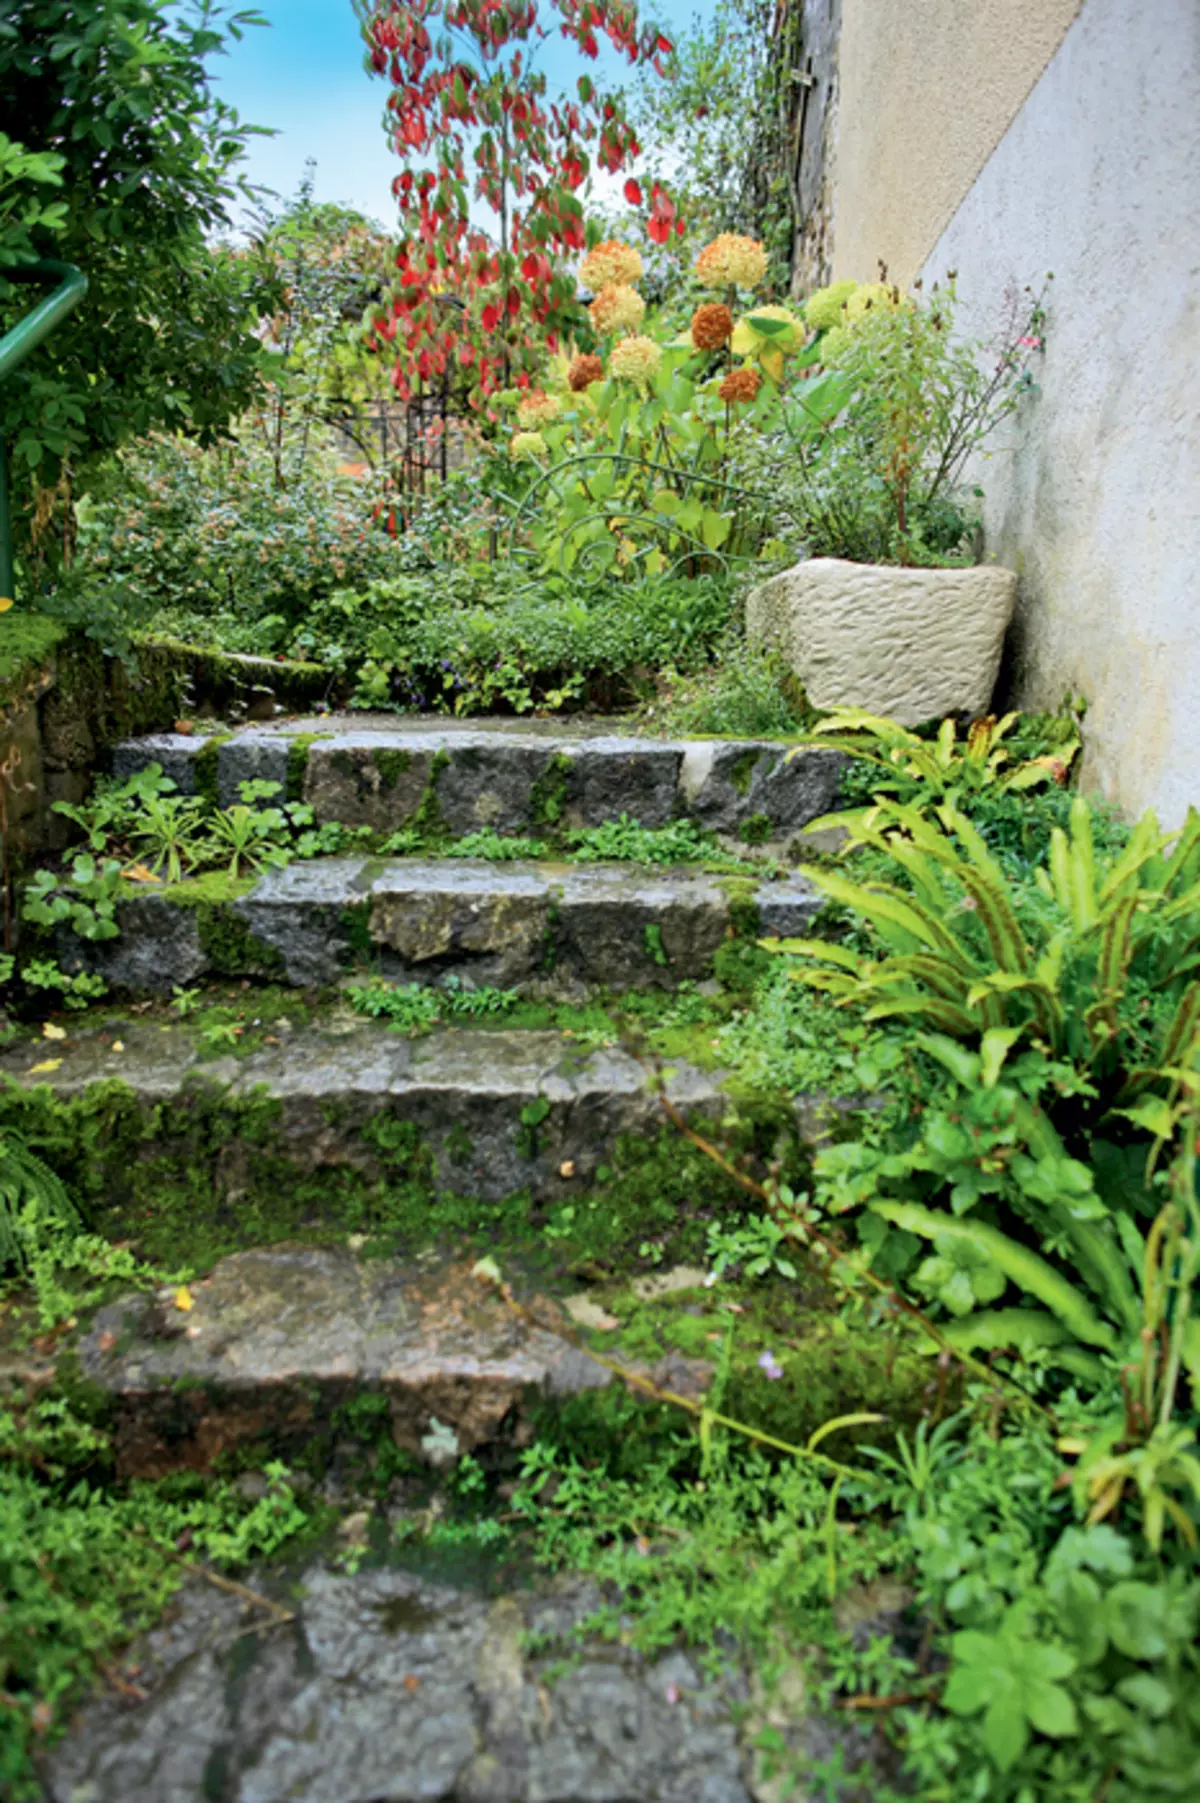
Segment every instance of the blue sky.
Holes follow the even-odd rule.
[[[277,136],[255,140],[248,160],[251,178],[289,197],[297,191],[307,157],[316,158],[316,199],[351,205],[389,226],[396,215],[389,184],[401,165],[385,141],[380,123],[388,88],[384,80],[369,77],[363,67],[363,44],[351,0],[255,0],[271,28],[250,30],[210,65],[216,91],[250,123],[276,128]],[[676,32],[695,15],[711,16],[716,0],[662,0],[648,9],[670,30]],[[552,84],[558,71],[572,78],[571,49],[558,39],[542,53]]]

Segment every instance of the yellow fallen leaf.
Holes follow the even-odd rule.
[[[124,1042],[118,1039],[112,1042],[111,1050],[114,1052],[123,1052],[125,1048]]]
[[[160,884],[162,879],[152,871],[143,863],[136,862],[124,867],[121,873],[123,878],[139,883]]]
[[[0,613],[4,613],[13,607],[14,603],[12,597],[0,596]]]
[[[174,1297],[175,1306],[182,1311],[186,1312],[191,1310],[194,1306],[194,1299],[189,1288],[185,1285],[177,1288]]]
[[[47,1020],[43,1025],[42,1032],[45,1039],[53,1041],[64,1041],[68,1036],[66,1030]]]
[[[51,1073],[59,1069],[64,1060],[56,1058],[41,1061],[30,1068],[29,1074]]]

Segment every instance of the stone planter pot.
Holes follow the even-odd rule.
[[[800,563],[752,591],[745,606],[749,642],[780,652],[803,685],[814,708],[857,707],[911,726],[958,712],[974,718],[987,712],[997,678],[1004,637],[1015,603],[1017,576],[995,565],[935,570],[860,564],[834,559],[814,559]]]

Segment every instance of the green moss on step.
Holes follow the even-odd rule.
[[[743,797],[749,792],[757,765],[763,753],[752,750],[746,752],[735,761],[730,772],[730,779],[737,793]]]
[[[449,830],[441,814],[437,791],[441,774],[450,764],[450,755],[445,749],[439,749],[431,759],[426,786],[417,807],[405,823],[428,840],[436,842],[444,841],[449,835]]]
[[[218,780],[218,761],[221,747],[233,737],[232,732],[217,733],[207,740],[192,762],[194,792],[214,808],[219,807]]]
[[[315,743],[332,735],[317,733],[297,734],[289,741],[285,782],[285,799],[292,804],[303,801],[310,748]]]
[[[560,822],[565,810],[572,760],[567,753],[558,753],[551,758],[546,768],[531,787],[529,807],[531,820],[537,825],[554,826]]]
[[[751,815],[739,828],[739,836],[746,845],[756,845],[765,843],[771,838],[774,830],[772,820],[762,812]]]
[[[372,754],[372,759],[380,775],[384,792],[390,792],[395,789],[401,776],[411,768],[412,760],[411,752],[403,749],[385,748],[376,748]]]
[[[369,900],[348,904],[342,911],[340,915],[341,927],[347,939],[352,956],[357,962],[370,957],[378,950],[372,937],[370,924],[371,918],[371,904]]]

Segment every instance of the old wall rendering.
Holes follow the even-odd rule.
[[[874,280],[882,260],[892,280],[909,284],[1044,70],[1078,10],[1081,0],[843,0],[838,58],[838,115],[834,210],[834,273],[838,279]],[[1153,14],[1162,0],[1143,0],[1143,10]]]
[[[1056,707],[1067,691],[1088,699],[1086,783],[1131,815],[1151,805],[1172,825],[1200,800],[1200,0],[1087,0],[923,264],[927,283],[956,269],[966,329],[987,333],[1009,287],[1036,284],[1053,271],[1037,394],[983,467],[987,552],[1021,574],[1012,671],[1014,698],[1028,707]]]

